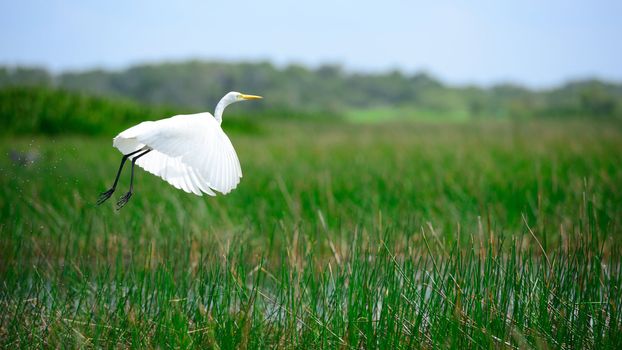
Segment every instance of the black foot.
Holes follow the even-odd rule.
[[[97,205],[101,205],[104,202],[111,197],[115,189],[113,188],[101,193],[97,201]]]
[[[121,197],[119,199],[117,202],[117,210],[120,210],[123,206],[127,204],[132,195],[132,193],[133,192],[129,191]]]

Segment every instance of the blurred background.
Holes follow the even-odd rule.
[[[340,118],[356,122],[384,122],[394,120],[462,121],[480,118],[508,119],[576,117],[589,118],[619,118],[622,113],[622,47],[619,17],[622,7],[617,1],[554,1],[548,2],[528,1],[494,4],[486,1],[464,2],[441,1],[433,4],[393,0],[381,3],[346,1],[336,3],[324,1],[309,3],[240,1],[236,2],[186,1],[172,4],[166,1],[134,2],[29,1],[0,3],[0,89],[0,115],[6,122],[2,132],[33,133],[75,132],[108,134],[139,119],[161,117],[157,111],[134,116],[125,102],[191,112],[211,110],[221,96],[232,89],[266,96],[264,103],[236,106],[234,111],[263,110],[270,117]],[[81,107],[96,115],[103,107],[115,110],[108,118],[83,117]],[[102,97],[111,105],[103,106],[103,100],[84,99],[83,95]],[[80,103],[59,102],[76,98]]]

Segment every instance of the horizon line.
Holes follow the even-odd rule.
[[[324,67],[336,67],[343,73],[349,75],[387,75],[393,73],[398,73],[404,76],[409,77],[420,75],[425,75],[447,87],[458,88],[466,88],[473,87],[485,89],[489,89],[501,86],[512,86],[538,92],[559,88],[574,83],[581,82],[596,81],[607,84],[622,85],[622,78],[605,77],[595,73],[578,74],[561,79],[554,83],[540,84],[531,84],[516,78],[503,78],[497,79],[493,82],[479,82],[474,79],[467,81],[456,81],[446,78],[428,68],[406,69],[402,67],[371,68],[355,67],[342,62],[326,60],[320,63],[311,63],[298,60],[289,60],[285,62],[278,62],[273,59],[263,58],[236,58],[196,57],[189,56],[185,58],[144,59],[122,64],[111,64],[95,63],[82,66],[55,68],[46,63],[24,62],[15,63],[0,61],[0,67],[15,69],[21,68],[42,69],[49,73],[53,77],[65,74],[78,74],[96,71],[112,73],[121,73],[137,67],[148,66],[184,64],[195,62],[200,63],[213,63],[234,65],[239,64],[268,64],[280,71],[296,66],[315,71]]]

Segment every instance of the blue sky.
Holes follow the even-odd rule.
[[[117,69],[144,62],[174,61],[194,58],[244,61],[267,60],[280,64],[299,63],[314,66],[324,63],[337,63],[353,71],[383,71],[394,69],[410,72],[425,70],[450,83],[468,83],[489,84],[508,81],[518,82],[534,87],[545,87],[572,79],[593,76],[622,82],[622,1],[534,1],[341,1],[337,0],[291,1],[158,1],[23,0],[19,1],[0,0],[0,64],[40,65],[56,71],[99,67]]]

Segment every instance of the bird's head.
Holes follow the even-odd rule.
[[[260,96],[244,94],[239,92],[232,91],[226,94],[219,102],[216,107],[214,116],[216,120],[220,123],[222,120],[222,114],[225,108],[229,105],[236,102],[247,100],[253,100],[262,99],[262,97]]]
[[[250,100],[262,99],[262,97],[260,96],[244,94],[239,92],[232,91],[227,94],[223,97],[223,100],[227,100],[228,104],[237,102],[241,101]]]

